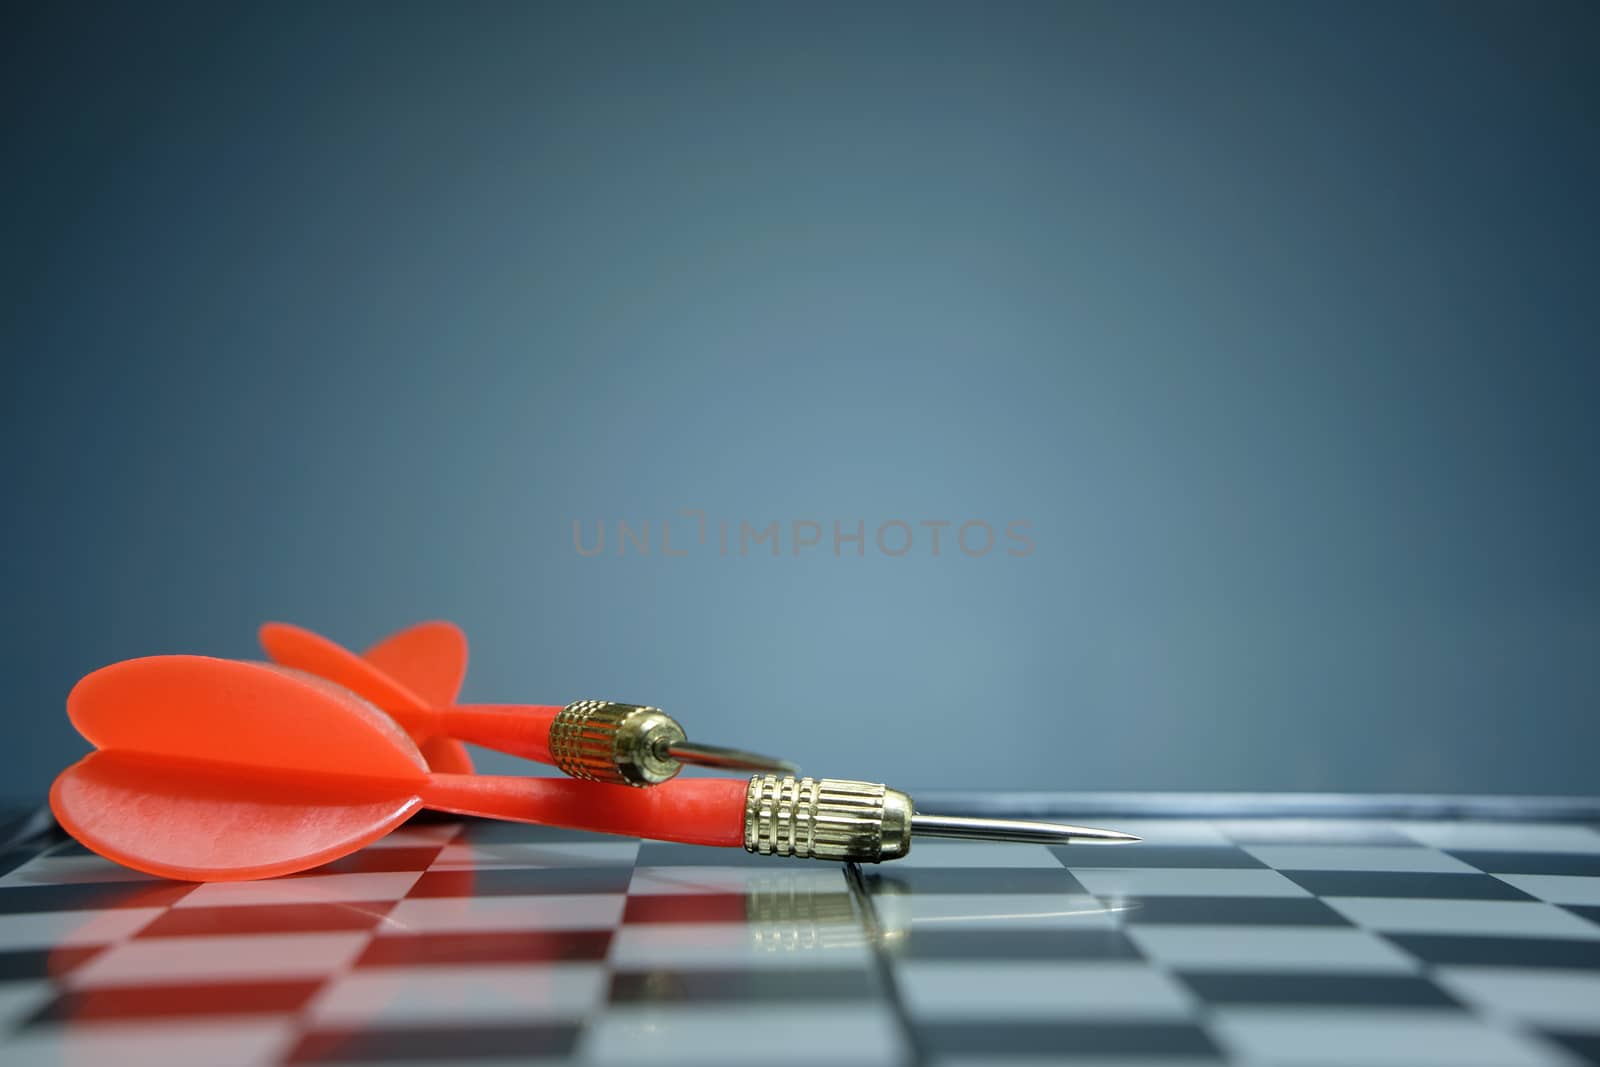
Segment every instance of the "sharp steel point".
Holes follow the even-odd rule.
[[[938,837],[1036,843],[1130,843],[1140,841],[1139,837],[1113,830],[1028,820],[932,815],[916,811],[911,820],[912,835]]]

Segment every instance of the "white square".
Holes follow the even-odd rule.
[[[1556,937],[1600,940],[1600,927],[1553,905],[1534,901],[1465,900],[1388,898],[1327,897],[1325,903],[1359,925],[1384,932],[1476,936]]]
[[[1418,962],[1395,946],[1368,931],[1344,927],[1284,927],[1245,925],[1228,926],[1134,925],[1126,932],[1148,958],[1171,968],[1211,971],[1317,973],[1404,973],[1418,970]]]
[[[612,928],[620,921],[626,898],[620,894],[407,898],[395,904],[375,929],[380,936],[395,936],[453,932],[603,930]]]
[[[116,944],[71,972],[66,983],[74,989],[129,985],[285,978],[318,976],[349,965],[369,942],[368,933],[341,933],[147,938]]]
[[[1224,897],[1305,897],[1311,894],[1276,870],[1255,868],[1233,869],[1198,868],[1133,868],[1081,869],[1068,867],[1079,882],[1093,894],[1104,897],[1179,896]]]
[[[94,946],[119,941],[131,936],[165,912],[165,907],[121,908],[56,912],[31,912],[0,914],[0,951]]]
[[[1503,874],[1494,876],[1523,891],[1541,899],[1555,904],[1600,906],[1600,877],[1561,875],[1516,874]]]
[[[881,894],[873,898],[874,909],[884,930],[891,933],[911,928],[972,929],[1111,929],[1120,925],[1120,913],[1126,909],[1086,894],[941,894],[913,892],[905,895]]]
[[[933,1020],[1020,1020],[1041,1021],[1182,1020],[1191,1017],[1193,996],[1165,972],[1140,961],[1032,961],[998,962],[909,960],[895,967],[896,982],[913,1016]]]
[[[627,924],[618,929],[612,939],[608,961],[614,970],[640,970],[654,968],[685,970],[737,968],[785,969],[870,967],[873,959],[862,928],[842,924],[796,928],[797,924],[693,923],[662,923],[658,924]]]
[[[1500,1017],[1553,1029],[1600,1033],[1600,972],[1467,966],[1436,967],[1433,977],[1440,984],[1487,1016]]]
[[[1274,845],[1247,846],[1243,849],[1271,867],[1280,870],[1442,873],[1481,873],[1475,868],[1436,849],[1418,846]]]
[[[1454,1010],[1413,1010],[1393,1008],[1362,1010],[1347,1008],[1329,1009],[1258,1008],[1217,1010],[1210,1027],[1235,1056],[1276,1065],[1316,1067],[1334,1063],[1350,1067],[1392,1067],[1399,1064],[1416,1067],[1564,1067],[1571,1061],[1532,1037],[1494,1027],[1481,1019]]]
[[[602,964],[553,963],[533,965],[433,966],[414,968],[359,969],[341,976],[318,993],[309,1008],[309,1016],[317,1025],[330,1028],[443,1024],[480,1024],[579,1020],[604,1002],[609,974]]]
[[[176,903],[173,907],[195,907],[391,901],[401,899],[421,877],[422,871],[409,872],[380,872],[295,876],[247,881],[217,882],[201,884]]]
[[[1600,853],[1600,833],[1587,827],[1574,825],[1509,822],[1404,822],[1393,825],[1421,843],[1438,848],[1466,850],[1496,850],[1538,852]]]
[[[883,1005],[770,1006],[738,1005],[711,1008],[670,1005],[657,1008],[615,1007],[589,1025],[580,1041],[579,1058],[586,1061],[626,1065],[659,1063],[708,1064],[793,1064],[797,1067],[817,1067],[820,1041],[829,1049],[846,1051],[850,1060],[865,1063],[898,1063],[908,1055],[892,1013]]]

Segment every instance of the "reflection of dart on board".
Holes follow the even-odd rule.
[[[750,879],[742,884],[742,919],[747,936],[756,946],[771,952],[807,952],[849,947],[870,939],[888,952],[900,951],[918,928],[924,931],[953,925],[967,929],[1000,928],[1012,922],[1055,923],[1137,910],[1137,903],[1101,900],[1089,895],[1053,901],[1049,907],[1009,907],[998,911],[993,897],[970,899],[957,895],[937,895],[937,908],[923,908],[908,882],[874,873],[858,880],[854,871],[846,875],[861,891],[851,893],[848,881],[824,888],[818,882],[801,880],[791,872]],[[693,877],[684,880],[686,892],[695,889]],[[701,886],[699,892],[714,892],[715,886]],[[1111,941],[1115,935],[1109,930],[1102,930]]]
[[[348,873],[345,863],[318,870],[303,880],[295,875],[260,884],[263,906],[185,906],[185,898],[197,888],[110,866],[102,857],[66,854],[36,857],[12,877],[15,883],[57,891],[71,887],[71,908],[58,914],[73,923],[51,932],[51,944],[36,974],[50,983],[50,996],[26,1020],[25,1026],[50,1032],[54,1047],[47,1061],[60,1067],[99,1067],[110,1060],[106,1030],[170,1017],[174,986],[128,981],[128,971],[159,969],[162,960],[202,961],[214,981],[181,984],[182,1011],[209,1018],[301,1010],[322,983],[321,978],[254,981],[249,951],[232,954],[226,961],[193,954],[193,947],[210,939],[261,939],[282,945],[300,936],[313,938],[417,934],[411,924],[393,914],[391,902],[331,901],[315,887],[329,872]],[[463,869],[456,889],[469,901],[475,871]],[[178,1055],[162,1057],[160,1062],[214,1062]],[[278,1062],[249,1056],[232,1057],[225,1062]],[[125,1048],[126,1062],[153,1062]],[[156,1026],[149,1033],[171,1033]]]

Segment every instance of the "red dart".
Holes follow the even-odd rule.
[[[367,650],[362,658],[373,670],[394,680],[397,689],[411,693],[426,706],[449,706],[455,703],[465,676],[469,648],[465,635],[454,623],[434,621],[418,624],[390,636]],[[432,770],[447,773],[473,773],[474,767],[465,746],[447,735],[435,734],[416,741]]]
[[[115,663],[83,678],[68,697],[68,717],[97,750],[61,773],[51,789],[50,804],[61,826],[91,850],[134,869],[165,877],[204,881],[266,877],[299,871],[347,855],[385,834],[421,808],[691,843],[732,846],[742,843],[745,780],[701,779],[645,790],[552,778],[524,778],[432,773],[414,743],[384,714],[353,694],[321,680],[269,665],[191,656],[158,656]]]
[[[472,766],[456,741],[466,741],[535,761],[553,764],[573,777],[618,784],[654,785],[674,777],[686,762],[728,769],[793,772],[793,764],[757,754],[689,742],[680,724],[657,708],[601,701],[581,701],[567,705],[455,705],[466,660],[466,638],[457,627],[444,621],[417,625],[391,637],[362,656],[304,628],[282,623],[264,623],[258,634],[263,648],[273,662],[335,682],[390,714],[419,745],[435,771],[470,771]]]
[[[50,792],[51,807],[61,825],[89,849],[129,867],[164,877],[205,881],[266,877],[299,871],[345,856],[382,836],[420,808],[671,841],[815,858],[874,862],[906,854],[912,834],[1053,842],[1080,838],[1131,841],[1129,834],[1050,824],[926,815],[914,811],[910,796],[875,783],[759,775],[748,780],[701,778],[641,789],[555,778],[525,778],[433,773],[412,741],[384,714],[356,695],[325,680],[270,665],[190,656],[159,656],[116,663],[84,677],[68,696],[68,716],[97,750],[59,774]]]

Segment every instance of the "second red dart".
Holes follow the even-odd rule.
[[[589,699],[564,705],[463,705],[452,702],[466,664],[466,637],[449,622],[423,623],[383,641],[364,657],[310,630],[284,623],[264,623],[258,634],[264,650],[274,663],[335,682],[391,715],[422,749],[436,771],[458,771],[471,767],[443,766],[434,758],[435,751],[455,755],[449,741],[463,741],[554,766],[576,779],[647,787],[671,780],[686,763],[722,769],[792,773],[798,768],[788,761],[739,750],[690,742],[681,724],[657,707]],[[429,697],[395,676],[402,672],[422,680],[439,676],[438,694],[448,693],[445,703]]]

